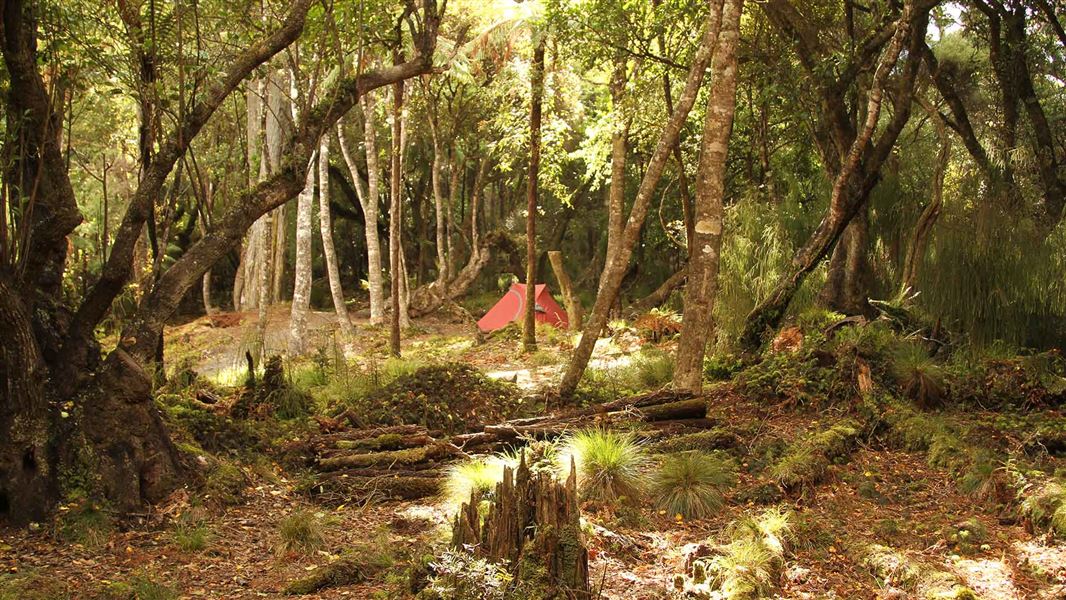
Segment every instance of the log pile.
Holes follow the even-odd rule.
[[[710,429],[719,423],[707,416],[706,398],[682,392],[659,391],[565,412],[483,426],[477,431],[449,436],[415,424],[339,430],[335,421],[321,427],[324,432],[292,449],[317,473],[308,490],[321,501],[339,503],[370,499],[416,499],[437,494],[441,485],[443,467],[451,461],[475,454],[484,454],[524,445],[528,440],[556,439],[570,431],[596,426],[637,421],[643,423],[650,438],[669,433]]]

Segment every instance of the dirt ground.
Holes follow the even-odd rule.
[[[449,518],[441,501],[344,504],[336,508],[312,505],[277,464],[244,469],[249,480],[243,505],[209,511],[204,517],[211,537],[205,551],[182,552],[174,542],[173,521],[192,508],[189,491],[181,490],[135,523],[93,546],[58,542],[53,527],[45,523],[29,530],[0,530],[0,574],[7,579],[34,575],[67,584],[74,599],[87,597],[104,582],[124,580],[139,574],[169,585],[183,598],[280,598],[284,584],[330,561],[354,543],[376,538],[404,554],[417,555],[447,538]],[[858,551],[872,543],[890,545],[919,561],[956,574],[982,598],[997,600],[1066,598],[1066,545],[1026,530],[1023,525],[962,495],[953,476],[928,466],[924,454],[887,449],[873,442],[862,445],[846,464],[832,466],[822,484],[785,498],[802,541],[789,551],[779,599],[869,599],[894,597],[860,563]],[[741,467],[740,480],[724,509],[710,519],[687,521],[657,512],[649,503],[636,520],[601,512],[587,511],[592,578],[600,597],[616,599],[669,598],[673,576],[683,571],[687,546],[721,538],[728,522],[759,507],[742,497],[759,482]],[[404,340],[404,354],[426,360],[463,360],[490,374],[531,387],[555,379],[570,337],[560,335],[535,364],[516,352],[516,343],[505,336],[474,344],[471,324],[458,319],[417,320],[415,331]],[[166,330],[171,361],[188,361],[200,374],[220,376],[243,365],[243,350],[253,332],[255,317],[249,314],[239,326],[215,327],[205,318]],[[759,421],[764,431],[792,438],[833,415],[768,409],[730,396],[709,407],[711,419]],[[387,331],[357,319],[355,340],[335,343],[331,313],[313,313],[311,346],[341,351],[353,359],[385,355]],[[312,555],[278,554],[278,522],[301,507],[318,513],[327,526],[327,547]],[[402,598],[402,575],[398,574],[373,583],[327,589],[310,598]],[[979,545],[964,553],[946,541],[944,530],[969,519],[977,519],[989,532]],[[287,310],[272,310],[267,348],[281,351],[287,338]],[[601,347],[596,359],[602,362],[622,361],[637,348],[624,343]]]

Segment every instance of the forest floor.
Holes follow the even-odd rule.
[[[419,557],[447,542],[451,517],[446,501],[432,497],[416,501],[356,501],[318,505],[301,490],[301,473],[288,471],[272,456],[241,459],[240,501],[228,507],[204,499],[196,489],[181,490],[138,520],[78,537],[65,536],[62,518],[24,530],[0,529],[0,600],[78,598],[279,598],[288,583],[334,560],[353,545],[373,540],[399,560],[386,576],[322,590],[309,598],[408,598],[404,557]],[[792,510],[795,536],[773,597],[859,599],[920,597],[898,591],[873,574],[862,556],[871,543],[889,546],[928,568],[951,573],[983,599],[1012,600],[1066,598],[1066,546],[998,508],[960,492],[956,473],[930,466],[926,452],[889,447],[875,439],[861,439],[847,460],[830,466],[818,482],[773,500]],[[710,519],[686,520],[660,511],[647,500],[634,512],[591,505],[585,507],[593,587],[601,598],[649,599],[670,597],[675,576],[686,571],[686,554],[699,544],[722,540],[728,524],[765,504],[758,491],[765,488],[760,469],[774,452],[840,418],[842,409],[805,410],[769,405],[732,393],[711,396],[707,418],[721,424],[745,424],[746,435],[734,452],[740,466],[738,483],[727,495],[727,504]],[[420,319],[404,341],[405,359],[425,363],[457,361],[530,389],[557,379],[572,336],[554,331],[534,356],[520,355],[513,335],[505,333],[478,345],[471,324],[460,319]],[[243,349],[254,334],[255,315],[226,315],[167,328],[169,364],[184,364],[220,384],[237,385],[243,375]],[[355,340],[336,343],[331,313],[312,313],[309,345],[323,355],[343,353],[349,361],[386,364],[387,330],[357,319]],[[311,552],[279,552],[279,525],[288,515],[306,509],[323,528],[324,541]],[[605,372],[638,356],[643,344],[635,334],[617,335],[598,346],[596,362]],[[288,312],[279,308],[270,313],[268,350],[282,351],[287,340]],[[995,414],[969,410],[943,415],[957,424],[970,424],[995,437]],[[1046,421],[1063,420],[1062,411],[1047,411]],[[195,544],[187,539],[193,534],[204,538]],[[1054,466],[1062,467],[1058,457],[1048,456]],[[196,522],[192,533],[180,524]]]

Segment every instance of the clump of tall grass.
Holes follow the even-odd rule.
[[[891,355],[890,364],[891,373],[904,395],[923,408],[933,408],[942,405],[946,395],[945,377],[942,369],[933,359],[926,350],[919,345],[911,342],[904,342],[897,345]]]
[[[279,523],[278,527],[279,541],[276,548],[278,555],[282,556],[292,553],[311,554],[326,547],[326,524],[321,516],[304,509],[300,509],[283,518]]]
[[[457,508],[464,502],[469,502],[472,498],[476,502],[490,498],[494,492],[497,484],[502,480],[505,467],[510,466],[514,467],[517,463],[505,457],[493,455],[489,456],[471,458],[454,463],[447,468],[443,485],[443,493],[446,503],[450,506]]]
[[[735,466],[732,460],[713,454],[696,451],[678,453],[665,456],[650,482],[649,491],[659,507],[670,515],[679,515],[685,518],[703,518],[721,508],[724,503],[724,491],[735,483]]]
[[[569,435],[563,443],[558,462],[560,470],[564,474],[569,472],[571,459],[576,466],[579,491],[584,499],[604,502],[633,502],[644,494],[648,482],[647,469],[650,464],[650,459],[642,442],[632,432],[620,432],[597,428],[579,431]]]
[[[784,565],[784,556],[792,537],[792,513],[776,508],[770,508],[759,515],[743,517],[730,526],[727,533],[727,542],[719,547],[719,553],[710,557],[698,559],[693,563],[691,580],[677,582],[684,588],[698,596],[720,598],[724,600],[745,600],[772,597]]]

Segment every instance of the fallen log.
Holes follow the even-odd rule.
[[[412,500],[435,496],[440,493],[443,479],[439,477],[406,475],[402,476],[390,475],[381,476],[358,476],[327,478],[316,481],[310,491],[312,495],[328,501],[331,497],[338,503],[342,503],[369,498]]]
[[[707,412],[707,404],[703,398],[692,398],[692,399],[654,405],[645,406],[638,409],[644,421],[661,421],[681,419],[700,419],[705,417]]]
[[[328,457],[320,459],[318,464],[321,469],[329,471],[350,468],[368,467],[386,465],[409,465],[451,456],[455,453],[451,444],[434,443],[429,445],[399,450],[390,450],[358,454],[347,454]]]

